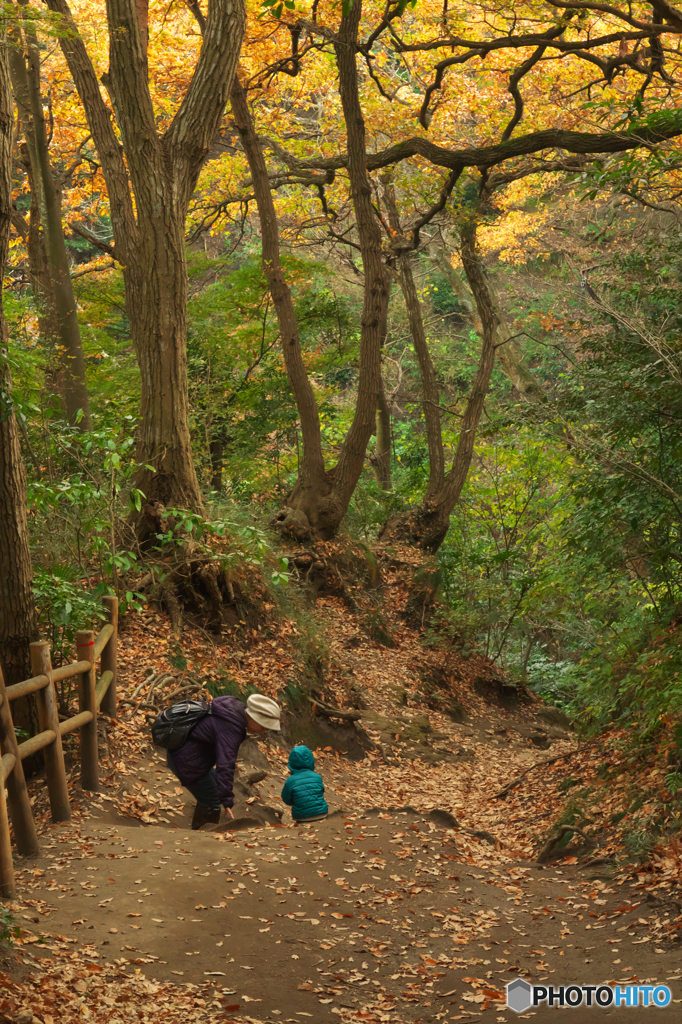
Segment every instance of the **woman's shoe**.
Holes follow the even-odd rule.
[[[194,811],[191,826],[192,830],[200,830],[204,824],[216,824],[220,823],[220,808],[214,809],[209,808],[197,802]]]

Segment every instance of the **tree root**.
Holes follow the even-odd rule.
[[[569,833],[573,834],[577,832],[586,844],[594,846],[594,843],[578,826],[565,824],[559,827],[558,832],[548,840],[540,852],[537,858],[537,863],[543,864],[551,860],[558,844]]]
[[[307,697],[313,706],[313,710],[317,712],[324,717],[329,718],[338,718],[343,720],[352,722],[359,721],[363,716],[362,712],[355,710],[346,710],[336,709],[330,706],[324,704],[318,700],[312,697]]]
[[[193,691],[197,691],[203,689],[203,685],[199,683],[191,683],[175,690],[166,696],[166,700],[171,700],[180,696],[185,693],[189,693]]]
[[[213,563],[202,567],[199,571],[199,576],[203,583],[207,593],[211,611],[211,617],[209,621],[209,628],[219,636],[222,632],[222,614],[221,610],[223,603],[223,598],[218,583],[218,579],[219,569],[218,565]]]
[[[165,580],[159,586],[157,592],[168,611],[175,636],[179,638],[182,632],[183,611],[178,598],[176,590],[170,581]]]

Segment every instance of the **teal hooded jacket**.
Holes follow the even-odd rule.
[[[322,777],[314,771],[315,763],[313,754],[306,745],[298,745],[291,749],[288,761],[288,766],[291,773],[284,786],[281,795],[282,800],[291,807],[294,820],[299,821],[328,813],[328,806],[324,796],[324,785]]]

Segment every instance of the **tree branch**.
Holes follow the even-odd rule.
[[[640,127],[638,131],[624,132],[610,131],[598,134],[557,129],[547,129],[489,146],[460,149],[451,149],[440,146],[422,137],[412,137],[381,151],[367,155],[367,170],[377,170],[416,156],[421,156],[436,166],[457,169],[468,167],[489,168],[515,157],[532,154],[549,149],[559,149],[574,154],[591,154],[624,152],[642,145],[661,143],[682,135],[682,119],[671,112],[669,123],[656,128]],[[326,170],[345,168],[348,163],[348,153],[342,153],[332,157],[300,160],[287,152],[285,161],[292,167]]]
[[[101,240],[93,233],[81,225],[72,222],[69,226],[73,232],[83,238],[102,251],[105,252],[118,262],[121,262],[115,251],[113,246]]]
[[[245,0],[209,0],[201,50],[194,73],[184,98],[163,140],[165,149],[171,158],[176,183],[188,200],[195,187],[201,167],[212,144],[228,100],[231,86],[237,67],[246,24]]]
[[[124,264],[130,262],[132,254],[125,249],[125,240],[130,239],[133,243],[137,237],[137,228],[130,191],[128,175],[121,146],[114,130],[111,114],[103,98],[94,68],[77,28],[66,0],[45,0],[49,10],[62,16],[62,22],[59,42],[82,103],[97,152],[101,161],[109,198],[113,231]]]

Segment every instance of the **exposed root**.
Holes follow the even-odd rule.
[[[156,593],[152,595],[152,600],[155,596],[160,599],[168,610],[174,634],[179,638],[182,632],[182,628],[183,612],[176,590],[171,581],[165,579],[158,587]]]
[[[218,575],[220,571],[218,565],[212,563],[202,567],[199,571],[199,576],[205,587],[211,610],[211,616],[208,625],[211,631],[218,635],[222,634],[222,610],[223,598],[218,583]]]
[[[306,514],[300,509],[284,507],[273,516],[270,521],[271,527],[282,536],[291,538],[302,542],[312,539],[313,530]]]
[[[595,846],[594,841],[589,838],[578,826],[565,824],[560,826],[556,834],[549,839],[541,850],[537,858],[537,863],[543,864],[551,860],[555,853],[558,845],[567,834],[577,834],[582,838],[586,845]]]

